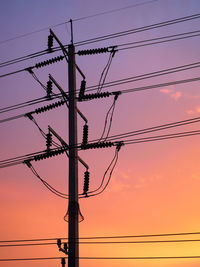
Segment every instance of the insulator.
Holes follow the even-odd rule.
[[[36,114],[44,112],[58,107],[65,104],[65,101],[58,101],[60,102],[56,102],[46,106],[36,109],[35,108],[35,112]]]
[[[83,97],[85,92],[86,82],[87,81],[83,80],[81,81],[81,85],[79,93],[79,100],[80,102]]]
[[[104,148],[114,146],[114,143],[112,142],[98,142],[98,143],[82,144],[81,147],[82,150],[99,148]]]
[[[118,152],[119,152],[119,151],[124,144],[124,142],[122,141],[120,141],[116,143],[116,148]]]
[[[83,127],[83,135],[82,144],[87,144],[88,142],[88,126],[86,123]]]
[[[26,116],[31,120],[33,120],[33,115],[32,117],[31,111],[30,113],[26,113]]]
[[[67,253],[68,249],[68,246],[66,242],[63,244],[63,247],[66,253]]]
[[[90,100],[100,98],[108,97],[113,94],[109,92],[101,92],[103,93],[88,94],[83,95],[79,101]]]
[[[60,154],[63,154],[65,151],[65,149],[61,148],[56,150],[50,151],[40,155],[34,156],[34,160],[37,161],[45,159],[51,157],[56,156]]]
[[[112,49],[108,52],[111,52],[113,58],[115,54],[118,50],[117,49],[116,50],[117,46],[110,46],[112,47],[108,47]]]
[[[84,180],[83,193],[86,194],[87,194],[87,193],[89,189],[89,178],[90,174],[87,170],[84,174]]]
[[[50,98],[51,98],[52,90],[52,81],[50,80],[48,81],[47,82],[47,97]]]
[[[63,259],[62,257],[61,262],[62,267],[65,267],[66,262],[64,257]]]
[[[52,145],[52,134],[50,133],[49,132],[46,136],[46,144],[47,150],[50,150],[50,148]]]
[[[116,101],[118,97],[121,93],[121,91],[117,91],[112,93],[114,96],[114,100]]]
[[[50,34],[48,37],[48,48],[49,52],[52,52],[53,42],[53,36]]]
[[[77,53],[79,56],[86,55],[96,54],[109,52],[109,48],[108,47],[104,47],[104,48],[91,49],[87,50],[79,50]]]
[[[61,247],[61,239],[57,239],[57,245],[60,250]]]
[[[40,68],[54,63],[64,59],[64,56],[60,56],[53,58],[36,64],[35,63],[35,68]]]

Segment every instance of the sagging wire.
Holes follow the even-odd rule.
[[[87,195],[85,196],[84,197],[89,197],[96,196],[104,192],[110,182],[112,174],[114,170],[118,160],[118,154],[121,148],[124,144],[123,142],[118,142],[116,146],[115,154],[112,160],[109,165],[104,174],[101,182],[98,188],[92,191],[87,192]],[[106,176],[109,170],[110,170],[109,176],[107,181],[105,185],[103,186]],[[83,197],[79,197],[82,198],[84,198]],[[112,166],[112,168],[110,167]],[[110,169],[111,168],[111,171]]]
[[[106,78],[112,62],[112,60],[117,50],[116,51],[116,46],[113,46],[111,52],[110,50],[110,55],[108,61],[101,74],[97,90],[97,93],[100,93],[104,85]]]
[[[118,98],[118,96],[122,93],[119,91],[115,92],[114,93],[114,98],[113,102],[106,115],[105,119],[104,128],[101,136],[99,140],[97,141],[99,142],[103,140],[105,142],[107,139],[109,135],[111,128],[113,117],[114,112],[116,103],[116,101]],[[108,120],[109,115],[110,113],[110,119],[108,128],[105,138],[104,135],[105,133]]]
[[[26,70],[31,74],[34,79],[38,82],[45,91],[47,95],[46,94],[46,98],[49,100],[51,100],[55,97],[61,99],[62,99],[62,97],[52,92],[52,82],[51,80],[47,81],[47,86],[46,86],[41,82],[32,69],[33,68],[27,68]]]
[[[24,163],[32,172],[43,184],[44,186],[54,194],[62,198],[67,199],[68,199],[68,195],[59,191],[50,185],[50,184],[40,177],[40,176],[30,162],[31,161],[26,161],[25,159]]]
[[[34,118],[31,113],[27,113],[25,116],[31,120],[37,127],[41,134],[45,139],[47,139],[47,135],[45,133],[40,127]],[[52,144],[56,147],[59,148],[60,146],[58,143],[52,140]]]
[[[40,84],[43,89],[47,92],[47,88],[46,87],[38,78],[32,69],[33,68],[27,68],[26,70],[30,73],[35,80]]]

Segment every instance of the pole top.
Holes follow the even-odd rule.
[[[72,19],[70,19],[71,31],[71,44],[73,44],[73,23]]]

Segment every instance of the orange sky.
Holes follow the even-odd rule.
[[[118,162],[108,186],[104,193],[98,196],[80,200],[80,209],[85,219],[80,225],[80,237],[156,234],[163,233],[194,232],[199,231],[200,216],[199,211],[200,200],[199,196],[200,182],[199,147],[200,142],[198,136],[124,146],[120,149]],[[99,36],[144,26],[168,20],[199,13],[200,5],[199,0],[153,1],[144,5],[144,1],[119,0],[101,1],[62,1],[58,4],[53,1],[20,1],[12,4],[1,0],[0,22],[2,26],[1,35],[2,41],[68,20],[87,16],[139,3],[141,5],[80,21],[74,22],[74,34],[75,42]],[[68,225],[63,219],[67,209],[68,202],[51,194],[24,164],[15,166],[1,169],[0,174],[0,241],[4,240],[67,237]],[[152,90],[120,95],[117,101],[110,135],[114,135],[167,123],[196,117],[200,115],[199,92],[199,82],[170,86]],[[106,81],[111,81],[191,63],[199,61],[199,36],[179,41],[117,52],[113,60]],[[97,257],[130,257],[199,255],[200,242],[181,243],[127,244],[80,244],[80,256]],[[45,149],[45,141],[33,123],[26,118],[1,123],[1,160],[23,155]],[[17,74],[0,79],[1,89],[1,108],[44,96],[44,91],[36,81],[26,72]],[[48,30],[0,44],[1,62],[46,49]],[[199,19],[171,26],[79,47],[75,50],[108,46],[197,30],[199,29]],[[41,177],[63,193],[68,191],[68,159],[64,155],[50,159],[32,163]],[[118,266],[151,267],[199,267],[199,259],[168,260],[80,260],[80,267]],[[90,140],[99,138],[102,132],[106,113],[112,103],[112,98],[79,103],[79,108],[88,119]],[[114,147],[109,149],[80,151],[80,155],[90,166],[90,189],[95,189],[100,183],[104,173],[114,155]],[[49,124],[67,141],[68,135],[68,113],[66,107],[33,116],[45,133]],[[64,255],[58,251],[56,244],[47,246],[19,248],[0,248],[0,258],[59,257]],[[98,84],[101,73],[108,60],[108,54],[83,57],[76,57],[77,63],[85,73],[88,86]],[[122,90],[171,81],[198,77],[199,73],[197,68],[191,70],[104,89],[111,91]],[[50,72],[67,92],[67,64],[62,62],[39,70],[34,71],[45,85]],[[1,68],[0,75],[30,66],[51,56],[38,58]],[[53,29],[64,44],[70,42],[69,23]],[[41,107],[44,103],[39,105],[1,114],[2,119],[32,111],[37,107]],[[156,135],[200,129],[198,123],[192,125],[159,132]],[[59,260],[28,262],[29,267],[52,266],[61,266]],[[0,262],[0,267],[27,267],[27,262]],[[82,194],[84,168],[79,166],[79,187]],[[81,141],[83,124],[80,119],[78,123],[79,141]],[[180,238],[197,239],[199,236],[188,236]],[[77,89],[80,85],[80,78],[77,73]],[[160,240],[167,240],[169,237],[162,237]],[[175,239],[180,237],[170,237]]]

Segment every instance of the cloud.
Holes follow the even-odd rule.
[[[172,99],[177,100],[182,96],[182,92],[178,91],[176,91],[174,90],[174,86],[170,86],[170,89],[160,89],[160,92],[166,94],[168,94]]]
[[[115,176],[114,174],[110,183],[111,190],[116,193],[123,192],[127,192],[131,185],[130,184],[130,179],[132,178],[132,174],[130,170],[128,169],[125,173],[124,171],[120,171],[117,169],[115,173]]]
[[[200,113],[200,106],[197,106],[193,111],[192,109],[190,110],[185,111],[188,113],[186,114],[192,115]]]
[[[187,112],[186,110],[187,114],[191,115],[195,114],[195,111],[191,110],[187,110]]]
[[[160,92],[167,94],[168,94],[174,91],[170,89],[160,89]]]
[[[171,97],[172,98],[176,100],[177,100],[182,96],[182,92],[176,92],[170,95]]]

